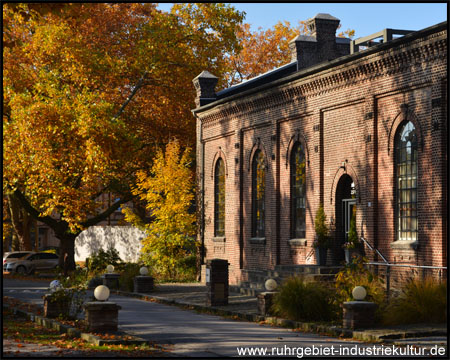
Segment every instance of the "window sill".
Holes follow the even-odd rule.
[[[290,246],[307,246],[307,240],[303,238],[292,238],[294,239],[289,239],[288,242]]]
[[[398,240],[396,241],[391,243],[390,246],[392,249],[411,250],[416,250],[418,246],[418,241],[416,240]]]
[[[264,238],[258,238],[254,237],[256,238],[250,238],[250,244],[258,244],[265,245],[266,241],[266,240],[265,236]]]
[[[212,238],[213,242],[225,242],[226,240],[226,238],[224,237],[214,237]]]

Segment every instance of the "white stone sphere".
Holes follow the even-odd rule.
[[[273,279],[269,279],[265,282],[265,286],[266,290],[271,291],[275,290],[276,289],[278,285],[276,281]]]
[[[59,289],[60,287],[61,289],[61,282],[60,284],[59,280],[53,280],[50,284],[50,289],[51,291],[55,291]]]
[[[108,299],[110,294],[110,291],[108,287],[104,285],[100,285],[96,287],[94,291],[94,296],[97,300],[102,301],[104,301]]]
[[[366,298],[367,293],[366,289],[362,286],[356,286],[352,291],[352,295],[355,300],[364,300],[365,296]]]
[[[146,276],[149,272],[147,267],[143,266],[144,267],[141,267],[139,271],[142,276]]]
[[[107,266],[106,269],[108,273],[113,273],[114,269],[114,266],[110,264],[110,265]]]

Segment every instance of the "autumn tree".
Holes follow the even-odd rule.
[[[170,277],[174,275],[179,261],[188,255],[195,253],[196,247],[195,235],[196,231],[195,222],[195,214],[190,210],[194,200],[194,175],[192,171],[193,156],[190,147],[182,151],[179,141],[172,141],[167,144],[164,151],[159,149],[150,172],[138,171],[137,176],[137,185],[133,193],[146,203],[146,208],[151,215],[153,219],[150,223],[144,224],[140,218],[136,217],[132,210],[127,208],[123,210],[126,216],[126,220],[145,231],[148,236],[142,240],[143,246],[141,250],[148,263],[157,268],[159,273]]]
[[[221,4],[177,4],[170,14],[157,10],[156,5],[148,3],[90,4],[73,3],[52,5],[6,4],[3,8],[3,80],[4,105],[3,112],[3,190],[15,197],[28,214],[52,228],[59,239],[61,254],[68,253],[70,266],[74,268],[74,240],[82,230],[103,220],[134,196],[130,190],[138,170],[149,168],[157,148],[172,136],[179,136],[185,145],[193,144],[195,139],[195,121],[190,112],[194,105],[194,94],[187,86],[196,75],[205,69],[220,75],[226,70],[222,54],[234,52],[237,48],[235,29],[244,16],[232,8]],[[114,193],[118,199],[109,206],[97,201],[102,193]]]
[[[260,27],[255,31],[251,30],[250,24],[246,23],[241,25],[238,30],[237,34],[242,50],[228,55],[228,60],[227,85],[230,86],[249,79],[281,66],[287,64],[291,61],[291,55],[288,44],[294,38],[298,35],[309,35],[310,33],[305,21],[299,21],[297,26],[292,26],[289,21],[279,22],[272,27],[266,30]],[[337,34],[338,37],[354,37],[354,30],[348,29]]]

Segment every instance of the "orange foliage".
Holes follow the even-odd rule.
[[[299,21],[298,26],[291,26],[290,22],[286,21],[282,22],[280,21],[271,28],[266,30],[260,28],[256,31],[252,31],[249,24],[242,24],[237,34],[242,49],[239,53],[231,54],[228,59],[229,70],[227,75],[228,87],[254,77],[281,66],[287,64],[291,61],[291,55],[288,44],[293,39],[298,35],[308,35],[310,34],[305,21]],[[338,37],[354,37],[354,30],[348,30],[338,33]]]
[[[129,189],[136,171],[148,167],[158,146],[167,142],[170,137],[177,136],[188,146],[195,142],[195,120],[190,112],[194,105],[194,93],[191,80],[206,68],[220,76],[224,71],[223,54],[234,50],[237,44],[233,29],[242,21],[242,15],[228,6],[217,4],[178,4],[171,14],[157,10],[155,4],[143,3],[50,4],[8,4],[3,7],[4,29],[4,107],[3,113],[4,127],[4,186],[10,191],[19,191],[26,196],[21,199],[38,212],[33,214],[45,222],[45,217],[58,213],[74,234],[92,223],[86,220],[105,211],[96,200],[102,192],[113,192],[123,199],[131,196]]]

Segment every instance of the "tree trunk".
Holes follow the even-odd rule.
[[[13,229],[17,237],[19,244],[19,250],[24,251],[31,251],[32,249],[31,241],[30,236],[30,232],[32,221],[30,216],[20,204],[13,194],[7,194],[8,200],[11,222]]]
[[[75,243],[75,239],[78,234],[67,234],[67,233],[62,236],[57,236],[60,241],[60,245],[59,262],[58,264],[61,269],[64,269],[64,256],[67,252],[68,256],[67,261],[67,266],[68,270],[74,270],[76,267],[74,256],[75,248],[74,250]]]

